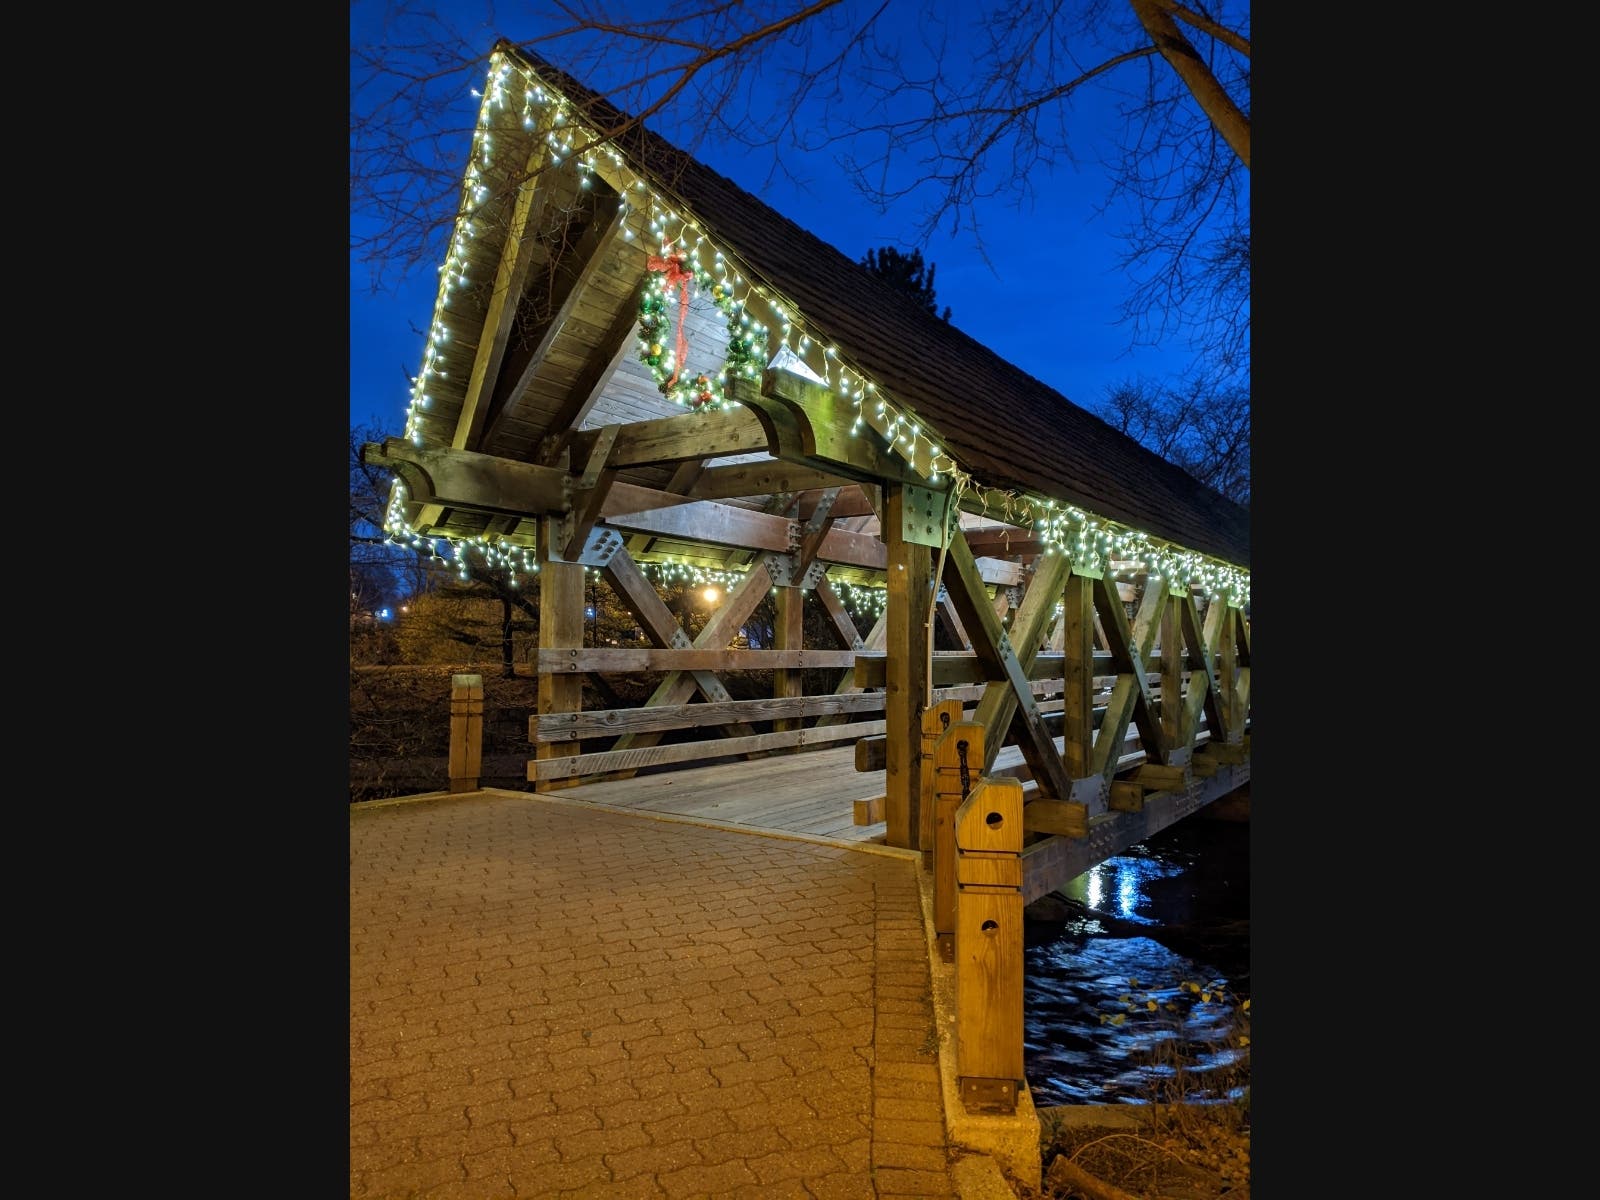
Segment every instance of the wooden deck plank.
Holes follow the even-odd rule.
[[[857,771],[853,741],[839,745],[770,758],[694,766],[617,780],[587,781],[568,788],[563,797],[625,808],[856,842],[885,840],[886,824],[854,825],[854,802],[884,794],[885,771]],[[996,775],[1026,765],[1021,749],[1015,744],[1001,747],[989,772]],[[1118,766],[1125,767],[1138,759],[1136,735],[1126,738]],[[1207,729],[1197,739],[1201,745],[1210,737]],[[1059,751],[1065,739],[1057,737],[1054,742]]]

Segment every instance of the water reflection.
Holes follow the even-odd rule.
[[[1055,900],[1029,908],[1024,981],[1025,1057],[1029,1083],[1038,1105],[1148,1102],[1173,1071],[1171,1060],[1182,1059],[1191,1098],[1223,1098],[1233,1089],[1229,1067],[1240,1055],[1223,1044],[1235,1021],[1235,1008],[1249,997],[1248,825],[1194,816],[1072,880]]]

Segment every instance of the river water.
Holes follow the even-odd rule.
[[[1024,984],[1025,1068],[1035,1105],[1146,1103],[1156,1100],[1218,1101],[1239,1096],[1248,1081],[1248,1052],[1238,1040],[1249,1035],[1249,822],[1221,820],[1197,813],[1101,864],[1027,910]]]

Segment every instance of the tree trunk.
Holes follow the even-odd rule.
[[[1250,122],[1225,91],[1174,20],[1157,0],[1129,0],[1130,6],[1156,48],[1189,90],[1213,124],[1247,169],[1250,165]]]

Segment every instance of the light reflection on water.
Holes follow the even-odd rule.
[[[1190,1085],[1210,1081],[1216,1098],[1228,1093],[1227,1068],[1239,1053],[1222,1045],[1234,1022],[1233,1008],[1249,996],[1248,880],[1248,824],[1190,818],[1071,881],[1060,893],[1066,898],[1050,921],[1032,920],[1043,906],[1029,908],[1024,984],[1025,1064],[1036,1104],[1147,1103],[1172,1068],[1159,1065],[1162,1050],[1181,1051]],[[1182,987],[1185,982],[1216,989],[1207,1004]]]

